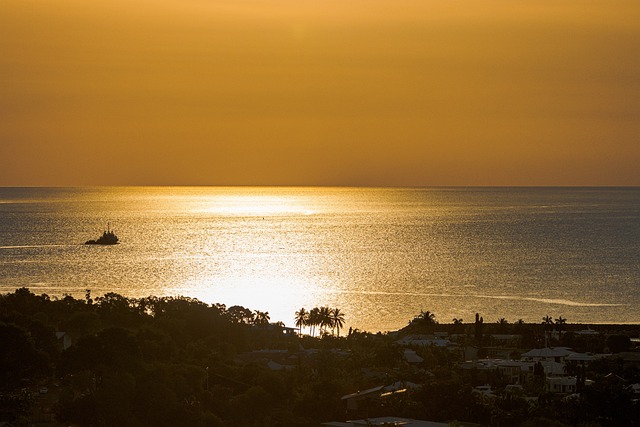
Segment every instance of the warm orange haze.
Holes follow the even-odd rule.
[[[402,425],[407,426],[640,426],[640,17],[640,0],[0,0],[0,425],[161,427]]]
[[[133,185],[362,185],[387,186],[470,185],[640,185],[640,143],[640,3],[635,0],[593,1],[492,1],[488,2],[412,0],[296,1],[115,0],[106,2],[2,0],[0,10],[0,186]]]

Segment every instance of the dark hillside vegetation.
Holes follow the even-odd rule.
[[[507,383],[497,373],[461,370],[465,348],[474,348],[480,355],[503,351],[517,357],[526,350],[542,345],[549,325],[507,321],[463,323],[459,318],[451,324],[439,324],[432,312],[421,312],[406,328],[394,333],[371,333],[351,330],[342,338],[329,327],[308,328],[321,337],[295,334],[280,324],[268,323],[268,314],[238,306],[211,305],[188,297],[129,298],[111,293],[93,299],[89,290],[83,300],[71,297],[51,298],[22,288],[0,296],[0,421],[16,426],[38,425],[61,426],[306,426],[331,421],[380,416],[396,416],[442,422],[458,420],[496,426],[522,425],[595,426],[639,426],[638,400],[628,385],[640,381],[639,366],[614,357],[594,361],[589,367],[569,366],[596,382],[572,400],[550,395],[534,383],[525,391],[536,398],[534,403],[504,392]],[[638,337],[638,326],[591,325],[603,332],[596,337],[584,337],[574,332],[585,326],[561,323],[563,330],[553,345],[571,345],[582,351],[627,352],[634,349],[630,337]],[[413,385],[397,392],[384,393],[356,409],[348,408],[344,396],[389,384]],[[404,346],[399,343],[405,337],[445,332],[454,343],[451,348],[432,346]],[[479,399],[473,388],[486,384],[499,391],[494,400]],[[508,346],[501,343],[506,333],[517,337]],[[408,350],[422,360],[415,364],[405,357]]]

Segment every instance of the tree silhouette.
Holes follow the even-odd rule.
[[[323,333],[326,333],[327,328],[331,328],[332,326],[332,322],[331,311],[328,307],[324,306],[323,306],[319,308],[319,324]]]
[[[504,318],[500,318],[497,322],[498,326],[498,328],[497,328],[499,333],[505,333],[507,330],[509,322]]]
[[[300,331],[301,334],[302,332],[302,327],[307,326],[308,324],[309,318],[309,314],[303,306],[300,310],[295,313],[295,323],[296,327],[298,327]]]
[[[320,327],[321,334],[327,333],[327,329],[331,329],[334,334],[337,330],[337,334],[339,337],[340,331],[344,326],[344,313],[338,308],[331,309],[325,305],[320,307],[315,307],[308,312],[304,307],[295,312],[295,324],[301,331],[303,326],[309,326],[309,331],[311,336],[315,336],[315,328]]]
[[[320,311],[318,307],[314,307],[314,308],[310,310],[308,317],[308,323],[307,323],[310,327],[310,332],[313,337],[315,334],[315,327],[319,325],[320,325],[320,315],[319,311]]]
[[[254,311],[253,324],[256,325],[266,325],[269,323],[270,317],[268,313],[269,312],[264,312],[257,310]]]
[[[335,308],[331,310],[331,318],[332,328],[335,328],[337,332],[337,335],[340,336],[340,329],[343,328],[344,324],[344,315],[340,310],[339,308]]]
[[[419,314],[414,317],[409,323],[424,326],[432,326],[438,323],[436,319],[435,314],[427,310],[428,311],[421,310]]]
[[[421,313],[417,317],[422,320],[424,323],[432,325],[437,324],[437,320],[436,319],[435,314],[429,311],[422,311],[421,309]]]
[[[474,332],[475,339],[477,343],[481,343],[483,335],[483,318],[478,314],[480,313],[476,313],[475,317]]]
[[[567,320],[561,316],[560,316],[556,319],[555,320],[555,324],[558,330],[559,331],[565,330],[564,329],[564,328],[567,322]]]
[[[240,306],[236,306],[228,307],[227,313],[229,317],[232,322],[237,323],[249,324],[253,323],[254,317],[254,313],[250,309]]]

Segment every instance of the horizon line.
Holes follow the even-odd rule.
[[[76,185],[4,185],[0,184],[0,188],[38,188],[47,189],[92,188],[184,188],[193,187],[240,188],[359,188],[382,189],[419,189],[468,188],[514,188],[531,189],[536,188],[540,189],[545,188],[573,188],[577,189],[598,188],[605,189],[626,188],[631,189],[636,188],[640,188],[640,185],[620,184],[621,185],[597,184],[593,185],[583,184],[556,184],[548,185],[522,184],[508,185],[504,184],[496,185],[327,185],[273,184],[98,184]]]

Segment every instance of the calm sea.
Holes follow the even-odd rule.
[[[450,322],[455,317],[471,322],[478,311],[488,323],[500,319],[540,322],[545,315],[566,317],[570,323],[640,323],[640,188],[461,188],[407,189],[321,188],[120,187],[116,188],[0,188],[0,292],[7,293],[24,286],[38,294],[83,296],[89,288],[95,297],[111,291],[134,297],[179,295],[269,312],[272,321],[281,320],[292,327],[295,310],[325,305],[342,309],[348,326],[370,331],[393,330],[403,326],[422,309],[434,312],[440,322]],[[116,246],[84,246],[84,241],[98,237],[109,223],[122,241]]]

